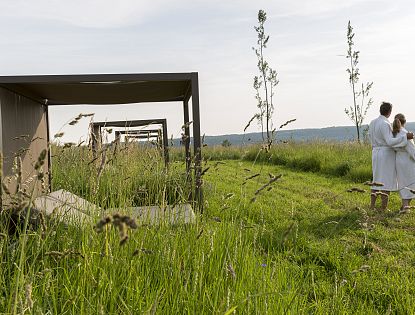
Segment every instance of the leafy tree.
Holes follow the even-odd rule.
[[[372,87],[373,82],[367,83],[366,84],[362,83],[360,88],[357,92],[359,82],[359,78],[360,74],[358,66],[359,60],[359,55],[360,51],[353,50],[354,43],[353,39],[354,39],[355,34],[351,25],[350,20],[348,23],[347,37],[347,41],[348,47],[346,58],[350,59],[350,67],[346,70],[349,75],[349,83],[350,83],[353,95],[353,105],[348,108],[345,108],[345,112],[349,118],[353,121],[356,127],[357,137],[359,144],[361,140],[361,127],[366,116],[368,109],[372,105],[373,101],[371,97],[369,97],[369,93]]]

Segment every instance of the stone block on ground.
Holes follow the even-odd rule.
[[[62,222],[73,224],[95,224],[94,219],[103,214],[113,214],[117,213],[129,215],[136,220],[138,224],[158,224],[162,223],[175,224],[183,224],[194,223],[196,219],[195,214],[190,204],[179,204],[174,206],[168,205],[164,207],[158,206],[151,206],[115,208],[103,210],[84,199],[70,192],[61,189],[43,196],[37,197],[34,201],[34,208],[44,213],[48,216],[52,216]]]
[[[55,191],[46,195],[38,197],[33,201],[35,208],[43,212],[48,216],[52,215],[63,222],[68,223],[83,223],[92,222],[92,216],[97,215],[100,211],[97,206],[78,196],[62,189],[61,190]]]

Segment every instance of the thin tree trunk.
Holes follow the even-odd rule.
[[[360,133],[359,129],[357,108],[356,99],[355,89],[354,78],[354,68],[353,63],[353,59],[352,55],[350,59],[351,65],[351,80],[353,95],[354,105],[355,117],[355,121],[357,133],[358,143],[360,143]]]
[[[267,85],[266,74],[264,69],[263,54],[263,43],[261,39],[260,51],[261,59],[261,71],[263,78],[264,82],[265,94],[266,114],[266,124],[267,140],[268,144],[270,142],[269,127],[269,112],[268,93],[268,89]]]

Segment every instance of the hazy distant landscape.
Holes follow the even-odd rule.
[[[356,134],[356,127],[352,126],[337,126],[339,127],[316,128],[285,130],[277,131],[277,141],[312,141],[316,140],[321,141],[331,141],[338,142],[351,141],[355,140]],[[243,145],[247,144],[258,143],[262,141],[261,132],[254,132],[256,133],[232,134],[213,136],[205,136],[204,143],[208,145],[220,145],[223,141],[228,140],[233,145]],[[411,122],[407,123],[407,130],[415,130],[415,122]],[[179,144],[179,140],[175,139],[174,144],[175,146]],[[367,125],[364,125],[362,129],[367,130]]]

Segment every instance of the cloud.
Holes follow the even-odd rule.
[[[194,15],[203,15],[209,10],[214,11],[218,14],[224,11],[229,12],[233,11],[251,13],[263,8],[270,12],[270,17],[313,16],[346,9],[357,4],[368,3],[373,3],[375,0],[352,0],[344,1],[322,0],[292,1],[279,0],[271,2],[264,0],[255,1],[241,0],[226,1],[212,0],[150,0],[73,0],[69,1],[55,0],[15,0],[11,1],[0,0],[1,16],[24,19],[53,20],[79,27],[98,28],[115,28],[141,24],[156,15],[165,14],[172,10],[192,11]],[[191,15],[182,18],[191,19]],[[246,20],[239,17],[240,22]]]
[[[80,27],[105,28],[121,27],[133,24],[140,24],[155,14],[160,13],[160,9],[168,9],[170,5],[164,5],[162,0],[143,1],[129,0],[120,0],[116,1],[108,0],[73,0],[69,1],[53,0],[39,0],[35,1],[15,0],[13,1],[3,1],[1,4],[1,16],[6,16],[24,19],[29,18],[43,20],[54,20]]]

